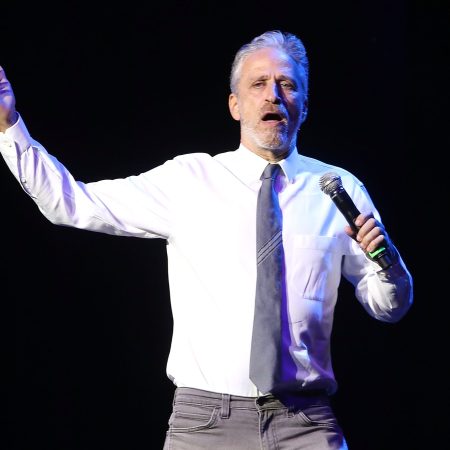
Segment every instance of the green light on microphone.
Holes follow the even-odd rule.
[[[385,251],[385,247],[380,247],[380,248],[372,252],[368,252],[368,253],[371,258],[375,258],[378,254],[384,251]]]

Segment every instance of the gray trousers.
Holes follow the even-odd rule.
[[[189,388],[177,388],[174,395],[173,408],[163,450],[341,450],[348,449],[343,434],[330,405],[329,398],[325,395],[300,395],[280,400],[271,395],[262,396],[257,398],[230,395]]]

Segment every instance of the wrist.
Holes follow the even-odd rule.
[[[9,112],[11,113],[5,116],[7,117],[1,118],[0,119],[0,132],[4,132],[18,121],[19,116],[18,112],[14,110],[14,111]]]

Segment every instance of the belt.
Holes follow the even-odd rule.
[[[329,397],[324,390],[304,390],[293,392],[285,393],[268,394],[257,397],[247,397],[209,391],[194,388],[184,387],[177,387],[174,396],[174,405],[178,403],[191,403],[200,404],[206,406],[215,406],[221,408],[221,416],[225,418],[229,417],[229,411],[234,408],[255,410],[288,408],[290,410],[298,410],[313,405],[329,405]]]

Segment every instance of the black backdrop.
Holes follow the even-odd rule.
[[[389,231],[415,278],[415,303],[409,314],[395,326],[375,321],[365,314],[344,281],[338,303],[332,345],[334,367],[340,387],[333,401],[352,450],[429,449],[444,417],[435,408],[441,403],[440,366],[432,350],[443,341],[431,303],[429,267],[424,257],[416,194],[410,183],[420,174],[418,152],[433,157],[421,147],[436,123],[442,98],[436,82],[442,75],[431,68],[431,60],[449,47],[439,28],[447,19],[438,2],[377,2],[187,2],[171,0],[160,4],[73,2],[3,5],[0,61],[14,87],[18,107],[32,135],[84,182],[140,173],[178,154],[199,151],[213,153],[238,147],[239,131],[227,110],[229,68],[236,49],[257,34],[275,28],[294,32],[304,40],[310,59],[310,110],[299,141],[300,152],[348,168],[365,182]],[[167,280],[165,245],[162,241],[115,237],[55,226],[46,221],[10,174],[4,163],[0,167],[2,257],[0,263],[4,341],[8,398],[4,416],[8,429],[6,449],[66,450],[162,448],[174,388],[164,373],[172,326]]]

